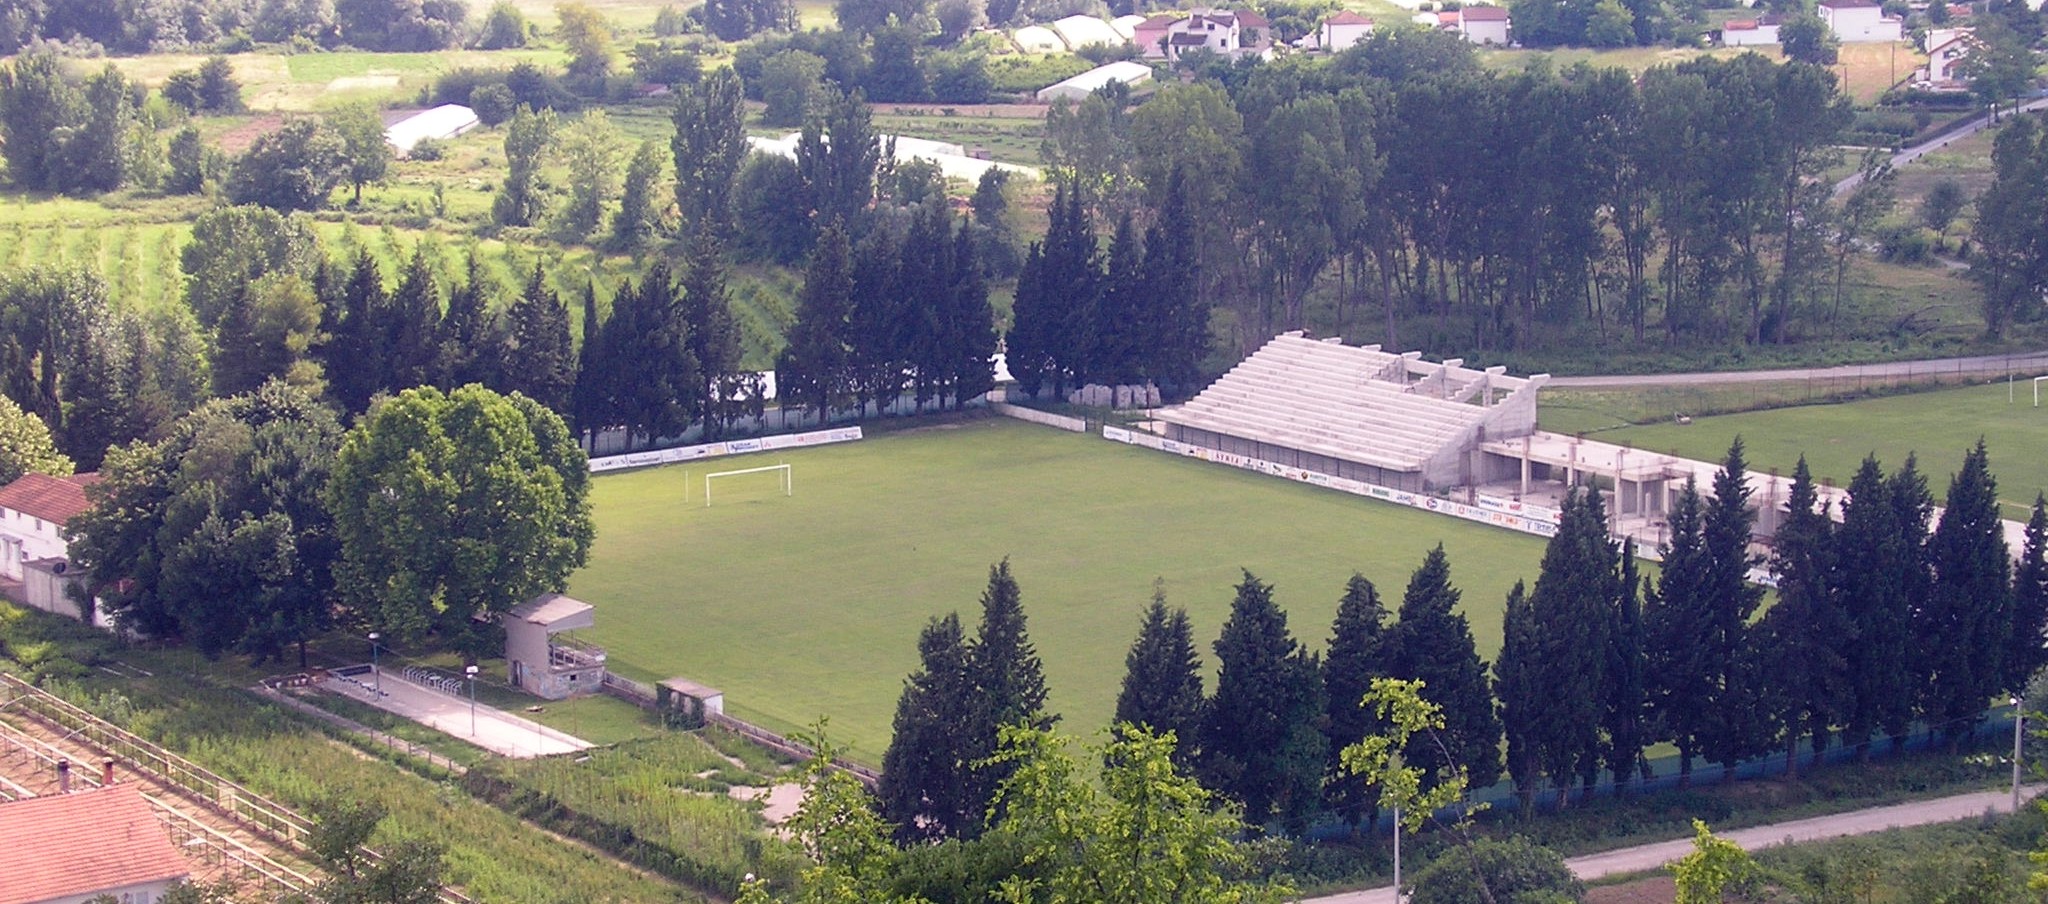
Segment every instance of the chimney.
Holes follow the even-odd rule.
[[[114,773],[115,759],[112,757],[107,757],[102,760],[101,783],[103,787],[112,785],[114,782]]]
[[[56,764],[57,768],[59,788],[59,793],[70,793],[71,764],[68,759],[59,759]]]

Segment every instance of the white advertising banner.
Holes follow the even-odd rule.
[[[590,470],[594,473],[676,463],[723,456],[861,440],[863,436],[862,427],[855,425],[811,432],[732,440],[684,447],[589,459]]]

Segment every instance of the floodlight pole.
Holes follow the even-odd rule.
[[[375,688],[381,695],[381,672],[378,666],[378,657],[380,633],[375,631],[368,632],[368,638],[372,645],[373,659],[373,680],[375,684]]]
[[[465,672],[469,680],[471,704],[470,710],[471,720],[471,737],[474,738],[476,734],[476,682],[478,671],[478,666],[472,664],[465,667]]]

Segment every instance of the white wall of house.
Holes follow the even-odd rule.
[[[0,575],[13,580],[21,580],[23,576],[22,566],[24,562],[37,559],[67,556],[67,544],[61,533],[61,525],[12,509],[0,507]]]
[[[1750,46],[1774,44],[1780,43],[1777,25],[1759,25],[1752,28],[1742,29],[1723,29],[1721,42],[1725,46]]]
[[[1888,42],[1900,40],[1903,32],[1901,20],[1884,17],[1881,7],[1874,5],[1837,7],[1824,4],[1818,7],[1820,17],[1839,41],[1846,43]]]
[[[1931,50],[1925,71],[1927,80],[1934,83],[1948,83],[1962,80],[1957,70],[1960,63],[1967,58],[1970,50],[1970,41],[1965,37],[1956,37],[1943,44],[1936,46]]]
[[[1358,23],[1336,24],[1325,22],[1322,26],[1319,46],[1322,50],[1333,53],[1341,52],[1370,37],[1375,27],[1373,23]]]
[[[34,904],[83,904],[103,894],[108,895],[123,904],[156,904],[168,889],[173,880],[163,880],[58,897],[44,900]]]
[[[1497,46],[1507,46],[1510,41],[1510,22],[1506,20],[1477,20],[1465,19],[1461,27],[1462,34],[1467,41],[1476,44],[1491,44]]]

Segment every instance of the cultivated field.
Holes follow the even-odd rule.
[[[683,675],[721,687],[734,714],[786,728],[829,715],[832,735],[864,760],[879,762],[904,677],[917,666],[915,637],[928,618],[958,609],[972,632],[989,565],[1008,555],[1022,589],[1032,637],[1045,663],[1052,705],[1075,734],[1089,735],[1107,722],[1153,578],[1163,576],[1170,603],[1188,608],[1204,655],[1220,630],[1242,566],[1274,584],[1297,636],[1320,649],[1346,578],[1356,570],[1376,581],[1391,610],[1428,547],[1444,542],[1482,651],[1488,658],[1499,645],[1501,602],[1514,579],[1534,576],[1543,545],[1539,539],[1106,441],[1009,421],[988,420],[881,435],[853,444],[654,469],[598,478],[593,492],[600,536],[589,568],[576,576],[569,591],[599,607],[597,627],[585,636],[609,649],[611,666],[643,680]],[[771,474],[720,481],[712,508],[702,507],[704,474],[780,461],[794,464],[795,497],[784,498]]]
[[[1598,439],[1713,461],[1721,458],[1735,434],[1744,437],[1752,467],[1789,473],[1803,451],[1816,474],[1846,485],[1865,455],[1874,452],[1889,471],[1901,463],[1909,452],[1915,452],[1937,498],[1945,494],[1948,478],[1959,467],[1964,453],[1980,436],[1985,439],[2008,518],[2023,519],[2036,493],[2048,490],[2048,407],[2031,408],[2031,394],[2024,375],[2015,388],[2016,404],[2008,404],[2005,382],[1828,405],[1817,405],[1698,418],[1689,426],[1664,423],[1599,431]]]

